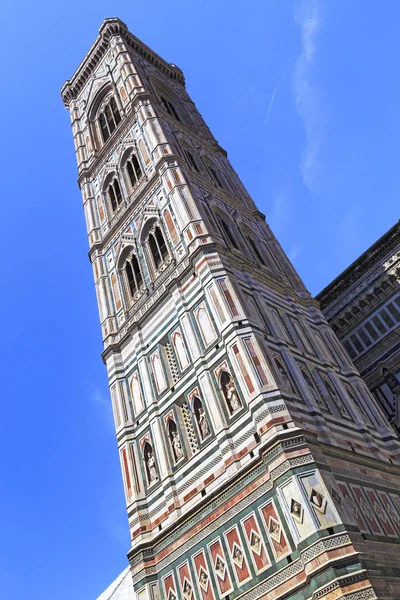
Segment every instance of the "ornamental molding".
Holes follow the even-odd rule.
[[[128,30],[126,24],[117,18],[109,18],[104,20],[99,29],[99,34],[96,40],[70,80],[66,81],[61,89],[61,93],[64,105],[68,108],[72,100],[76,99],[83,89],[85,85],[109,50],[111,38],[120,37],[127,46],[132,49],[141,57],[170,79],[175,80],[185,87],[185,81],[183,73],[175,64],[167,62],[132,34]]]

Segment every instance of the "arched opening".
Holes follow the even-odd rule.
[[[170,442],[173,456],[175,462],[179,462],[184,456],[184,455],[179,435],[177,425],[173,419],[169,418],[168,421],[168,435]]]
[[[131,187],[135,186],[143,175],[143,173],[138,159],[136,155],[133,153],[126,163],[126,169]]]
[[[158,269],[164,261],[168,254],[168,250],[165,241],[164,237],[159,226],[156,226],[153,232],[149,234],[148,241],[149,246],[156,269]]]
[[[220,386],[226,401],[231,414],[242,408],[242,403],[239,397],[239,395],[232,377],[226,370],[222,370],[220,374]]]
[[[223,234],[224,234],[225,239],[230,242],[231,245],[238,250],[239,250],[239,246],[236,240],[230,225],[228,225],[226,221],[220,216],[218,215],[217,219]]]
[[[107,193],[112,210],[114,212],[116,211],[122,202],[123,198],[118,180],[115,178],[110,184],[107,189]]]
[[[98,115],[98,119],[102,136],[104,144],[109,138],[115,130],[121,121],[121,117],[114,97],[111,97],[109,101],[101,108]]]
[[[192,401],[193,411],[195,416],[199,431],[202,441],[210,435],[210,429],[205,411],[202,403],[199,397],[195,396]]]
[[[293,391],[291,383],[287,372],[281,361],[276,357],[274,357],[275,366],[277,370],[282,383],[287,390]]]
[[[158,480],[157,468],[156,465],[155,458],[153,453],[153,449],[150,443],[146,441],[143,447],[143,456],[146,474],[147,480],[149,485],[153,484],[154,482]]]
[[[125,270],[129,289],[132,299],[141,287],[143,283],[143,279],[140,267],[139,262],[136,255],[132,254],[130,258],[126,261]]]
[[[255,256],[259,260],[261,264],[265,265],[266,264],[265,259],[261,253],[255,242],[251,236],[247,235],[247,240],[250,245],[253,252]]]

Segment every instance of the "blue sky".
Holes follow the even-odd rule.
[[[185,71],[188,89],[203,115],[313,294],[317,293],[399,218],[399,35],[400,3],[396,0],[305,0],[191,0],[108,2],[5,2],[1,12],[3,48],[0,72],[3,89],[0,99],[2,136],[1,152],[3,217],[0,224],[0,240],[3,292],[0,300],[2,323],[0,444],[1,468],[0,517],[0,597],[6,600],[93,600],[125,566],[129,539],[105,370],[100,357],[101,339],[77,175],[69,118],[58,93],[63,82],[71,76],[93,41],[104,17],[119,16],[140,39]]]

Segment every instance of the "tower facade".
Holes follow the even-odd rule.
[[[136,595],[142,599],[217,600],[221,598],[361,599],[397,597],[400,580],[400,453],[395,434],[282,249],[186,91],[183,74],[134,37],[119,19],[106,19],[98,37],[74,75],[62,88],[62,98],[70,113],[84,207],[104,345],[103,358],[107,368],[118,443],[132,545],[128,553]]]
[[[352,359],[355,365],[392,425],[399,434],[400,430],[400,222],[398,222],[337,277],[316,297],[326,318]]]

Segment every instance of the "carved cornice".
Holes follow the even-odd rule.
[[[98,36],[91,48],[71,79],[66,81],[61,90],[62,98],[65,106],[68,108],[71,101],[77,97],[109,49],[111,37],[120,36],[128,46],[150,63],[154,65],[158,70],[170,78],[177,81],[185,86],[185,80],[182,72],[176,65],[168,63],[131,33],[124,22],[117,18],[106,18],[100,27]]]
[[[394,253],[399,249],[400,243],[400,220],[393,226],[346,269],[318,294],[316,298],[320,303],[323,310],[337,300],[342,293],[348,292],[349,288],[362,279],[370,269],[381,267],[383,272],[387,266],[381,264],[383,260],[391,251]]]

